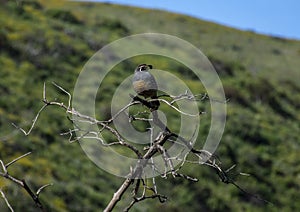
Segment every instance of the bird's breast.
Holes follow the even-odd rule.
[[[136,80],[138,81],[134,81],[133,84],[134,90],[138,93],[140,93],[144,91],[145,90],[147,90],[147,83],[143,80]]]

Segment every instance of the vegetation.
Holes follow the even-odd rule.
[[[158,32],[174,35],[190,42],[202,50],[213,63],[222,81],[226,95],[229,99],[226,128],[220,145],[216,153],[223,161],[223,168],[237,163],[236,172],[250,173],[250,177],[240,176],[232,176],[242,188],[273,203],[267,204],[242,192],[233,186],[221,183],[215,173],[207,167],[186,166],[184,171],[189,175],[196,177],[201,180],[195,183],[175,178],[157,179],[162,193],[168,197],[168,201],[162,204],[155,200],[148,200],[137,204],[131,211],[155,211],[159,209],[166,211],[279,211],[300,211],[300,160],[298,156],[300,147],[299,135],[300,121],[300,103],[299,68],[300,45],[299,41],[257,34],[251,31],[241,31],[190,17],[156,10],[151,10],[107,4],[82,3],[57,0],[38,0],[16,1],[1,1],[0,16],[0,159],[7,162],[29,151],[34,152],[10,168],[12,174],[23,177],[35,189],[41,185],[53,182],[53,186],[44,189],[39,198],[49,211],[98,211],[104,208],[124,179],[109,174],[95,166],[84,154],[78,143],[68,143],[68,137],[58,136],[73,126],[68,120],[64,111],[49,109],[42,114],[30,136],[25,136],[10,124],[15,123],[25,128],[29,128],[32,120],[41,106],[43,83],[56,82],[71,93],[77,78],[84,65],[95,52],[110,42],[128,35],[146,32]],[[198,93],[205,92],[196,80],[186,71],[185,67],[175,61],[166,58],[151,56],[131,58],[115,67],[115,72],[107,76],[106,81],[115,86],[132,73],[137,63],[146,60],[159,69],[168,70],[185,79],[193,92]],[[37,210],[30,197],[22,190],[6,179],[0,177],[0,186],[15,211],[33,211]],[[98,116],[104,119],[109,117],[109,105],[106,104],[114,90],[114,87],[103,87],[97,98]],[[209,126],[209,116],[202,121],[198,141],[202,144]],[[47,90],[49,97],[66,100],[65,96],[54,88]],[[170,128],[177,126],[176,117],[171,115]],[[116,211],[128,205],[126,195]],[[6,203],[0,199],[0,211],[7,211]],[[208,109],[204,102],[203,109]]]

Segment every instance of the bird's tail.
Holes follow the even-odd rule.
[[[152,111],[153,110],[157,110],[159,108],[160,104],[159,100],[154,100],[150,102],[151,106]],[[153,97],[150,98],[152,99],[157,99],[157,96]]]

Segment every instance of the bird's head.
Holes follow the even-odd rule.
[[[140,66],[139,64],[135,70],[135,72],[142,71],[149,71],[147,70],[152,69],[152,65],[142,64],[140,64]]]

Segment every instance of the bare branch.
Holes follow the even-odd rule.
[[[181,173],[177,173],[177,171],[174,175],[176,176],[174,177],[180,177],[193,182],[198,182],[199,180],[199,179],[192,177]]]
[[[120,200],[123,195],[129,187],[133,181],[133,179],[127,178],[120,187],[114,194],[113,197],[110,202],[104,210],[104,212],[108,212],[112,211],[115,206]]]
[[[176,176],[174,165],[171,159],[170,160],[170,156],[165,148],[159,145],[157,145],[158,147],[158,151],[160,152],[165,163],[165,171],[164,173],[166,174],[169,166],[170,170],[170,171],[173,176],[173,177],[177,177]]]
[[[37,121],[37,120],[39,117],[41,113],[47,106],[47,104],[44,105],[40,108],[42,109],[40,109],[35,117],[32,122],[33,122],[30,128],[27,132],[25,130],[13,123],[12,124],[14,127],[18,129],[22,132],[27,136],[30,134],[34,127]]]
[[[139,202],[147,199],[151,199],[158,198],[161,203],[163,203],[167,201],[167,197],[163,195],[159,194],[155,194],[148,196],[144,195],[139,198],[134,198],[133,200],[128,207],[124,209],[125,212],[129,211],[135,204]]]
[[[45,188],[53,185],[53,183],[49,183],[49,184],[44,185],[39,188],[36,193],[36,196],[40,196],[39,195],[44,188],[45,190]]]
[[[43,211],[45,211],[42,204],[39,199],[38,195],[33,192],[27,184],[25,180],[22,180],[23,183],[23,187],[26,191],[31,197],[34,201],[37,207]]]
[[[46,85],[44,81],[43,88],[43,101],[44,103],[47,99],[46,98]]]
[[[6,167],[7,168],[14,163],[23,158],[29,155],[30,153],[31,155],[31,152],[27,152],[29,153],[24,154],[13,160],[5,165]]]
[[[128,104],[118,111],[113,117],[106,121],[102,121],[105,123],[110,123],[115,119],[123,112],[128,108],[132,106],[141,103],[137,101],[133,101],[135,102],[132,102]]]
[[[1,195],[5,202],[7,206],[11,212],[15,212],[14,211],[12,207],[6,197],[4,193],[0,187],[0,191]]]
[[[1,159],[0,162],[3,170],[3,174],[7,172],[7,170],[5,165]],[[1,171],[0,173],[2,173]]]
[[[40,201],[38,196],[42,189],[48,186],[48,185],[43,186],[39,189],[37,193],[34,193],[28,185],[24,179],[18,179],[9,174],[7,168],[12,165],[19,160],[31,154],[31,152],[29,152],[17,158],[6,164],[1,160],[0,161],[3,171],[4,172],[0,172],[0,176],[1,176],[15,183],[24,189],[31,197],[36,205],[40,210],[44,211],[44,209],[42,204]]]
[[[212,101],[224,104],[228,102],[230,100],[228,99],[224,100],[226,101],[219,100],[212,98],[209,97],[207,93],[201,94],[189,94],[188,91],[185,91],[185,93],[178,95],[177,96],[165,94],[158,96],[158,98],[163,97],[169,97],[173,99],[170,103],[173,104],[178,101],[184,100],[195,101],[202,101],[206,99],[208,99]]]
[[[163,102],[165,103],[173,109],[180,113],[181,114],[192,117],[198,117],[201,113],[202,114],[204,113],[202,112],[201,111],[199,115],[199,113],[195,114],[191,114],[184,112],[180,110],[176,107],[172,105],[172,104],[167,101],[163,99],[153,99],[149,100],[149,102],[156,101],[158,100]]]
[[[140,178],[141,175],[144,167],[148,164],[148,162],[152,156],[158,152],[157,144],[158,145],[163,145],[171,135],[170,133],[166,132],[165,132],[161,134],[154,140],[153,144],[144,155],[142,159],[143,160],[139,160],[135,167],[131,172],[129,176],[123,183],[116,193],[113,196],[113,197],[105,209],[104,212],[112,211],[115,206],[125,192],[128,188],[133,182],[135,178]]]
[[[64,92],[64,93],[68,95],[69,99],[68,100],[68,107],[67,105],[68,111],[70,109],[71,105],[72,97],[70,93],[68,92],[63,88],[54,82],[51,83],[60,90]]]
[[[194,94],[188,94],[187,90],[185,93],[177,96],[169,96],[174,99],[169,103],[173,104],[178,101],[182,100],[197,101],[201,101],[205,99],[208,99],[208,95],[206,93],[204,94],[192,95]]]

